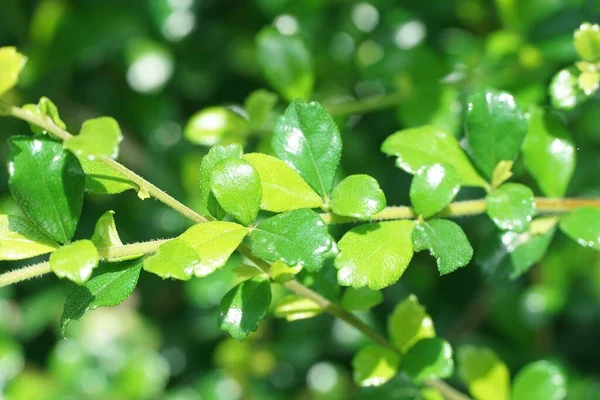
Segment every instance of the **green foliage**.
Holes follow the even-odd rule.
[[[188,280],[192,277],[195,267],[200,261],[200,255],[185,241],[181,239],[173,239],[161,245],[153,255],[143,261],[143,267],[145,271],[155,274],[165,279],[170,278],[182,280]]]
[[[89,240],[81,240],[65,245],[52,253],[49,260],[52,271],[60,278],[66,278],[80,285],[84,284],[92,274],[93,269],[97,267],[99,262],[99,255],[93,243]]]
[[[38,104],[27,104],[22,107],[25,110],[46,119],[50,119],[52,122],[54,124],[62,129],[66,129],[66,125],[60,117],[57,106],[49,99],[46,97],[41,97]],[[36,125],[30,123],[29,125],[32,131],[36,134],[48,134],[47,130]]]
[[[28,58],[17,52],[15,47],[0,47],[0,95],[1,95],[13,88],[17,84],[21,70],[22,70]]]
[[[460,179],[453,167],[443,165],[439,163],[425,166],[418,170],[412,181],[410,189],[410,198],[414,208],[417,213],[425,218],[429,218],[443,209],[454,199],[460,188]]]
[[[565,399],[567,394],[566,385],[566,378],[557,366],[547,361],[538,361],[524,367],[517,375],[514,380],[511,399],[518,400],[531,400],[554,399],[558,400]]]
[[[496,354],[491,350],[487,348],[467,345],[459,348],[457,356],[458,366],[458,372],[461,378],[467,385],[472,396],[477,400],[508,400],[510,392],[510,374],[508,368]]]
[[[574,36],[574,45],[580,57],[586,61],[595,62],[600,61],[600,26],[596,24],[583,23],[578,30],[575,31]]]
[[[287,295],[279,301],[277,305],[274,309],[274,316],[280,318],[285,318],[288,322],[311,318],[322,313],[323,311],[322,307],[320,306],[312,300],[307,298],[295,295]]]
[[[414,295],[410,295],[404,300],[397,304],[389,318],[388,325],[388,330],[390,338],[394,346],[399,349],[402,353],[406,353],[410,348],[422,339],[434,337],[435,333],[433,322],[430,316],[426,313],[425,309]]]
[[[486,196],[486,201],[487,213],[494,222],[500,229],[521,232],[526,231],[535,212],[535,200],[532,190],[522,184],[514,183],[507,183]]]
[[[17,216],[5,215],[0,215],[0,260],[17,260],[29,258],[54,251],[59,245],[50,238],[41,230],[27,220]]]
[[[211,182],[213,170],[218,163],[230,159],[239,159],[242,157],[243,149],[239,144],[233,144],[226,146],[222,146],[218,145],[211,148],[207,155],[202,158],[200,170],[200,195],[203,203],[210,215],[218,219],[222,219],[225,215],[225,212],[219,204],[211,190]]]
[[[187,140],[195,144],[210,146],[218,144],[225,144],[236,143],[244,140],[248,133],[248,122],[241,116],[229,108],[223,107],[211,107],[200,111],[193,115],[189,120],[184,130],[184,135]]]
[[[361,288],[357,289],[350,287],[344,291],[341,302],[344,309],[351,311],[366,311],[379,304],[383,301],[383,296],[380,291],[372,290],[365,288]]]
[[[391,350],[375,345],[367,345],[356,353],[352,360],[353,374],[354,381],[360,386],[379,386],[385,383],[391,379],[396,375],[400,361],[400,356]]]
[[[402,366],[409,376],[418,382],[422,382],[428,379],[441,378],[446,378],[452,375],[454,368],[453,354],[452,349],[449,343],[442,339],[435,337],[423,339],[416,343],[406,354],[403,359]]]
[[[550,95],[553,107],[560,109],[572,109],[583,102],[586,98],[585,94],[579,87],[579,71],[574,67],[573,67],[560,70],[553,78],[549,87]]]
[[[256,130],[264,129],[269,123],[272,123],[274,107],[277,103],[278,99],[276,95],[264,89],[258,89],[250,94],[246,99],[244,103],[244,108],[247,112],[250,126],[251,129]]]
[[[122,139],[121,131],[117,121],[109,117],[103,117],[89,120],[84,123],[78,136],[75,136],[65,142],[65,148],[70,150],[79,157],[85,156],[92,157],[106,156],[114,159],[118,156],[119,144]]]
[[[98,248],[107,248],[113,246],[122,246],[123,244],[119,236],[114,219],[115,211],[109,210],[100,217],[96,223],[93,234],[90,240]]]
[[[119,172],[111,168],[102,161],[96,158],[93,159],[83,156],[78,158],[80,164],[85,176],[85,191],[89,193],[96,194],[108,195],[121,193],[130,189],[138,190],[137,185],[132,182]]]
[[[377,181],[373,178],[367,175],[353,175],[344,179],[336,186],[331,194],[331,208],[334,213],[338,215],[352,217],[360,219],[369,219],[371,216],[384,209],[386,205],[386,198]]]
[[[561,218],[560,225],[561,230],[570,237],[581,245],[591,247],[597,250],[600,250],[600,209],[594,208],[582,207]]]

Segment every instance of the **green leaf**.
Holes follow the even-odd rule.
[[[211,191],[223,209],[229,214],[245,225],[249,225],[256,219],[260,206],[262,194],[260,178],[257,172],[250,163],[242,159],[226,159],[215,165],[211,174],[210,185]]]
[[[95,246],[90,240],[79,240],[61,247],[52,253],[49,260],[50,266],[53,272],[60,278],[66,278],[80,285],[84,284],[92,274],[92,270],[97,267],[99,260],[99,256]]]
[[[120,173],[111,168],[102,161],[97,159],[90,160],[87,156],[81,156],[77,158],[85,175],[85,191],[89,193],[106,195],[117,194],[130,189],[138,190],[138,186]]]
[[[351,287],[345,290],[342,297],[342,304],[343,308],[349,311],[367,311],[370,309],[383,302],[383,296],[380,291],[372,290],[365,288],[356,289]]]
[[[430,217],[445,208],[454,199],[460,188],[460,179],[453,167],[440,164],[431,164],[423,167],[417,172],[412,181],[410,189],[410,200],[418,214],[426,218]]]
[[[460,226],[450,220],[436,219],[415,226],[413,233],[413,245],[416,252],[425,250],[429,250],[430,254],[436,258],[438,269],[441,275],[450,273],[461,267],[466,266],[470,261],[473,255],[473,250],[468,239]]]
[[[273,110],[278,100],[277,95],[261,88],[251,93],[246,99],[244,103],[244,108],[248,115],[251,129],[258,131],[266,128],[266,127],[273,119]]]
[[[321,306],[310,299],[292,294],[284,297],[280,300],[274,310],[274,316],[278,318],[285,318],[288,322],[311,318],[324,312]]]
[[[260,322],[266,315],[271,302],[271,290],[270,283],[265,280],[247,280],[237,285],[223,297],[219,307],[219,325],[220,329],[229,333],[235,340],[240,341],[244,340],[251,331],[256,331]]]
[[[243,117],[227,107],[209,107],[198,112],[191,117],[184,129],[184,137],[189,141],[195,144],[206,146],[212,146],[217,144],[244,143],[249,132],[248,127],[248,123]]]
[[[600,26],[597,24],[591,24],[586,22],[581,25],[578,30],[575,31],[574,36],[574,45],[577,52],[581,58],[587,61],[594,62],[600,61]]]
[[[15,47],[0,47],[0,95],[4,94],[14,87],[18,83],[19,75],[28,59],[21,54],[17,52]]]
[[[563,232],[582,246],[591,247],[596,250],[600,250],[600,209],[588,207],[581,207],[561,218],[560,223],[560,227]]]
[[[576,148],[571,136],[556,115],[545,113],[542,108],[535,107],[530,110],[529,130],[523,145],[523,154],[526,167],[536,181],[543,193],[549,196],[556,197],[564,196],[574,171],[576,162]]]
[[[460,178],[462,185],[484,187],[488,184],[484,180],[476,171],[453,135],[431,125],[403,130],[397,132],[386,139],[380,148],[386,155],[398,157],[396,163],[398,167],[411,174],[416,174],[423,166],[439,163],[446,165],[452,165]]]
[[[508,183],[486,195],[486,209],[489,216],[500,229],[521,232],[526,231],[535,212],[535,201],[533,192],[527,186],[516,183]]]
[[[515,161],[520,151],[522,142],[527,132],[527,119],[511,94],[493,89],[485,89],[472,94],[468,100],[468,108],[466,116],[466,134],[471,152],[475,163],[484,174],[490,179],[497,164],[501,161]]]
[[[53,251],[60,246],[50,238],[41,230],[27,220],[17,216],[5,215],[0,215],[0,260],[18,260],[25,259],[48,253]]]
[[[115,159],[118,155],[119,149],[119,145],[122,139],[121,131],[117,121],[110,117],[102,117],[85,121],[78,136],[75,136],[65,141],[64,146],[79,157],[84,156],[91,158],[105,156]]]
[[[467,345],[460,348],[457,354],[458,362],[458,371],[461,378],[467,385],[471,394],[475,400],[508,400],[510,392],[510,373],[507,367],[491,349]]]
[[[320,270],[323,265],[325,254],[330,250],[332,243],[327,226],[316,212],[306,209],[301,209],[283,213],[259,222],[255,229],[250,234],[252,251],[257,256],[271,262],[280,260],[289,265],[301,264],[306,269],[314,272]]]
[[[435,336],[435,331],[432,319],[426,312],[424,307],[420,303],[415,295],[409,295],[406,299],[397,304],[389,318],[388,323],[388,330],[390,338],[394,346],[399,349],[402,353],[406,353],[414,344],[425,338],[430,338]]]
[[[331,195],[331,208],[334,213],[338,215],[352,217],[360,219],[368,219],[373,215],[384,209],[386,205],[386,198],[377,181],[369,175],[351,175],[343,180],[336,186]]]
[[[547,361],[540,361],[529,364],[519,371],[514,380],[511,399],[514,400],[560,400],[565,399],[567,395],[566,378],[557,366]]]
[[[97,221],[91,241],[98,248],[106,248],[116,246],[121,246],[123,245],[115,225],[114,217],[115,211],[109,210],[102,215]]]
[[[264,29],[256,36],[257,48],[257,58],[263,70],[266,79],[273,87],[279,91],[286,100],[291,101],[297,99],[308,100],[312,95],[315,78],[312,58],[303,40],[298,36],[281,34],[273,28],[269,27]]]
[[[71,320],[78,320],[88,311],[101,307],[110,306],[114,306],[124,301],[133,291],[136,286],[142,265],[139,260],[130,261],[115,263],[102,263],[100,267],[96,271],[93,277],[81,286],[75,286],[67,297],[60,323],[63,337],[67,326]]]
[[[74,235],[82,208],[84,185],[84,175],[79,163],[75,156],[63,149],[61,144],[45,137],[27,137],[17,136],[9,139],[8,169],[9,173],[9,186],[14,199],[25,214],[56,241],[62,243],[68,242]]]
[[[254,167],[258,174],[260,179],[262,195],[260,207],[265,210],[275,212],[281,212],[304,208],[314,208],[323,206],[323,202],[319,195],[298,175],[299,174],[284,162],[274,157],[268,155],[257,153],[243,155],[243,159],[247,161]]]
[[[376,386],[380,386],[387,382],[396,375],[400,361],[399,355],[388,349],[375,345],[367,345],[354,355],[352,361],[353,373],[353,377],[356,384],[361,387]]]
[[[510,161],[503,160],[498,163],[495,168],[492,174],[492,179],[491,181],[492,189],[495,189],[501,186],[502,184],[513,176],[512,170],[514,162]]]
[[[579,72],[574,66],[560,71],[553,77],[549,86],[550,97],[553,107],[559,109],[572,109],[584,101],[587,97],[579,87]]]
[[[321,105],[315,102],[307,103],[300,101],[294,101],[289,105],[284,114],[276,121],[272,143],[275,154],[299,173],[302,177],[321,197],[325,198],[330,193],[341,156],[342,144],[341,137],[335,122]]]
[[[242,147],[238,144],[230,144],[232,145],[224,146],[218,145],[211,148],[207,154],[202,159],[200,173],[200,192],[201,198],[210,215],[218,219],[222,219],[225,215],[225,212],[218,203],[211,191],[210,184],[212,173],[215,166],[221,161],[228,159],[239,159],[242,157],[243,151]]]
[[[438,337],[422,339],[410,348],[403,359],[402,367],[411,378],[418,382],[422,382],[429,379],[449,378],[452,374],[454,369],[454,362],[452,356],[452,349],[449,343],[442,339]]]
[[[193,274],[195,266],[200,262],[200,255],[185,241],[177,238],[168,241],[160,246],[153,255],[147,258],[143,262],[143,267],[145,271],[155,274],[165,279],[172,278],[182,280],[189,280]]]
[[[393,221],[362,225],[346,233],[338,243],[340,252],[335,261],[335,265],[338,270],[338,281],[340,285],[351,286],[355,288],[366,287],[376,290],[392,285],[399,279],[406,269],[413,255],[412,241],[411,237],[414,224],[412,221]]]
[[[583,92],[587,96],[591,96],[597,91],[600,86],[600,73],[596,70],[596,66],[592,64],[589,64],[589,68],[592,70],[582,70],[578,78],[578,86]],[[579,66],[586,67],[586,62],[580,62]]]
[[[38,104],[26,104],[21,108],[45,119],[49,119],[57,126],[62,129],[66,129],[66,125],[60,117],[57,106],[49,99],[46,97],[41,97]],[[29,123],[31,130],[36,134],[48,134],[47,130],[31,123]]]
[[[291,267],[279,260],[271,264],[269,271],[269,275],[273,281],[280,282],[285,282],[294,279],[294,276],[299,273],[302,269],[302,265],[298,264],[295,266]]]

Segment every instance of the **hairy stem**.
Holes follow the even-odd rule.
[[[40,263],[0,274],[0,287],[4,287],[30,279],[41,276],[47,273],[51,272],[49,261]]]

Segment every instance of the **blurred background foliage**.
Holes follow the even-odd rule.
[[[125,134],[120,161],[199,211],[198,165],[207,148],[185,139],[187,119],[201,110],[227,114],[228,140],[246,142],[246,150],[268,151],[268,128],[248,131],[238,112],[251,92],[268,87],[257,56],[255,37],[265,27],[303,39],[313,56],[315,88],[312,98],[331,105],[355,98],[392,94],[399,105],[368,114],[337,117],[345,141],[341,175],[368,172],[380,182],[390,204],[408,204],[409,178],[378,150],[384,138],[402,128],[432,123],[461,136],[465,98],[475,88],[487,85],[511,91],[524,109],[535,103],[561,118],[577,143],[577,168],[567,195],[600,197],[600,100],[595,97],[570,112],[551,109],[547,88],[554,74],[577,61],[572,32],[584,21],[597,22],[600,16],[599,0],[371,0],[367,2],[343,0],[2,0],[0,7],[0,46],[13,45],[30,58],[18,86],[5,99],[15,104],[34,103],[43,95],[56,102],[69,129],[76,132],[85,119],[105,115],[117,118]],[[60,337],[58,322],[70,284],[48,276],[0,291],[0,384],[4,398],[11,399],[259,399],[313,399],[388,398],[379,391],[358,392],[351,379],[350,358],[368,340],[344,323],[325,314],[292,323],[272,318],[245,342],[238,344],[217,329],[217,306],[224,293],[241,279],[232,272],[241,260],[233,256],[227,267],[208,277],[184,282],[165,281],[144,273],[134,295],[120,307],[96,310],[70,326],[66,340]],[[448,276],[439,277],[432,257],[419,253],[399,283],[383,291],[385,302],[360,316],[382,328],[395,304],[414,292],[434,319],[438,333],[454,344],[484,344],[494,349],[513,371],[534,360],[545,358],[559,363],[569,376],[569,399],[600,399],[600,348],[596,341],[600,326],[600,254],[556,234],[545,258],[516,282],[490,275],[475,263]],[[132,190],[117,196],[87,196],[77,237],[90,237],[97,217],[112,208],[124,243],[173,236],[189,226],[183,218],[154,200],[141,201]],[[487,267],[511,261],[493,246],[498,236],[492,222],[484,216],[461,220],[475,248],[476,260]],[[331,264],[317,275],[300,274],[302,281],[335,301],[341,297]],[[6,166],[0,166],[0,213],[19,214],[8,192]],[[28,132],[24,123],[2,118],[0,131],[6,136]],[[285,106],[285,98],[267,96],[280,113]],[[516,177],[535,188],[534,182],[521,174],[522,162],[515,166]],[[461,190],[460,198],[482,197],[482,191]],[[0,267],[4,271],[20,265],[6,262]],[[275,300],[287,294],[276,285]],[[333,227],[338,238],[347,227]],[[407,390],[405,399],[421,395]]]

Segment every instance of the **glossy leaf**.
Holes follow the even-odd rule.
[[[478,186],[483,187],[487,185],[483,178],[478,174],[453,135],[431,125],[421,127],[402,130],[388,137],[381,146],[381,151],[388,155],[397,157],[396,163],[398,167],[411,174],[415,174],[424,166],[438,163],[453,166],[460,179],[463,186]]]
[[[294,101],[289,105],[284,114],[275,122],[272,144],[275,154],[298,172],[303,179],[323,198],[329,195],[332,188],[335,175],[341,157],[342,143],[340,134],[334,120],[329,115],[322,106],[315,102],[307,103],[300,101]]]
[[[123,245],[122,243],[115,225],[114,217],[115,211],[109,210],[102,215],[97,221],[91,241],[98,248],[104,248]]]
[[[244,143],[249,132],[248,127],[248,122],[240,115],[228,108],[224,107],[209,107],[194,114],[190,119],[184,129],[184,137],[189,141],[195,144],[206,146],[212,146],[217,144]]]
[[[257,256],[271,262],[280,260],[289,265],[302,264],[308,271],[319,271],[323,265],[325,255],[331,247],[332,243],[327,226],[316,212],[306,209],[286,212],[261,221],[250,234],[252,251]]]
[[[331,208],[334,213],[338,215],[351,217],[361,219],[368,219],[373,215],[384,209],[386,205],[386,198],[377,181],[369,175],[352,175],[342,180],[334,189],[331,195]]]
[[[549,86],[550,97],[553,107],[559,109],[572,109],[584,101],[587,97],[579,87],[578,83],[579,77],[579,72],[575,67],[560,70],[553,78]]]
[[[239,159],[242,157],[243,151],[242,147],[238,144],[230,144],[232,145],[224,146],[218,145],[211,148],[207,154],[202,159],[200,173],[200,193],[203,204],[205,205],[210,215],[218,219],[222,219],[226,213],[218,203],[211,191],[210,184],[212,173],[215,166],[221,161],[228,159]]]
[[[489,216],[500,229],[521,232],[526,231],[535,213],[535,201],[533,193],[529,188],[521,184],[515,183],[507,183],[486,196],[486,208]]]
[[[181,239],[176,238],[168,241],[160,246],[153,255],[143,260],[143,267],[145,271],[155,274],[164,279],[168,279],[189,280],[193,275],[195,266],[200,262],[200,256],[188,243]]]
[[[466,266],[470,261],[473,255],[473,249],[470,244],[469,241],[461,227],[452,221],[440,219],[436,219],[416,225],[413,232],[413,245],[416,252],[425,250],[429,250],[430,254],[436,258],[438,269],[441,275],[450,273],[461,267]]]
[[[260,207],[265,210],[275,212],[281,212],[304,208],[312,208],[321,207],[323,202],[319,195],[298,175],[299,174],[284,162],[274,157],[268,155],[257,153],[243,155],[243,159],[249,162],[257,172],[260,179],[262,195]]]
[[[564,196],[574,171],[576,162],[576,148],[571,136],[556,115],[546,113],[540,108],[531,108],[529,122],[529,130],[523,145],[523,154],[526,167],[536,181],[540,188],[547,196],[560,197]]]
[[[280,282],[285,282],[294,279],[294,276],[299,273],[302,269],[302,265],[298,264],[292,267],[279,260],[271,264],[269,271],[269,275],[273,281]]]
[[[300,296],[291,294],[284,297],[280,300],[274,310],[274,316],[280,318],[285,318],[288,322],[311,318],[322,313],[323,311],[322,307],[310,299]]]
[[[414,208],[417,213],[425,218],[429,218],[443,209],[454,199],[460,188],[460,179],[453,167],[440,164],[433,164],[422,167],[415,175],[412,181],[410,189],[410,198]]]
[[[244,103],[244,108],[247,112],[251,128],[257,131],[265,128],[273,119],[273,110],[278,100],[277,95],[266,90],[262,89],[258,89],[250,94],[246,99]]]
[[[479,90],[468,98],[468,108],[466,116],[466,134],[471,152],[475,163],[486,176],[490,179],[497,164],[502,161],[515,161],[520,151],[522,142],[527,132],[527,119],[511,94],[493,89]]]
[[[17,136],[9,140],[8,168],[9,172],[9,186],[12,194],[22,211],[37,225],[49,234],[51,238],[61,243],[66,243],[72,238],[75,232],[82,208],[84,185],[84,175],[79,163],[75,156],[63,149],[61,144],[45,137],[38,137],[34,138]]]
[[[266,80],[281,93],[284,98],[289,101],[297,99],[307,100],[311,97],[315,80],[312,57],[303,40],[298,36],[281,34],[273,28],[268,27],[262,30],[256,37],[257,47],[257,58],[263,70]]]
[[[263,280],[248,280],[241,283],[236,286],[224,296],[219,307],[219,325],[221,329],[229,333],[235,340],[240,341],[244,340],[251,331],[256,331],[261,320],[265,317],[271,302],[271,289],[269,281]]]
[[[119,145],[122,139],[121,131],[117,121],[109,117],[101,117],[84,122],[79,135],[73,137],[65,141],[65,148],[70,150],[79,157],[86,156],[90,158],[105,156],[115,159],[118,155],[119,149]]]
[[[561,218],[560,225],[561,230],[567,235],[581,245],[594,248],[596,250],[600,250],[600,209],[588,207],[581,207]]]
[[[78,320],[88,311],[101,307],[110,306],[114,306],[124,301],[133,291],[136,286],[142,265],[139,260],[130,261],[115,263],[103,263],[96,271],[94,275],[83,286],[75,286],[67,297],[60,323],[63,336],[64,336],[66,327],[71,320]]]
[[[356,353],[352,360],[353,376],[354,380],[357,385],[362,387],[373,386],[380,386],[387,382],[396,375],[400,361],[399,355],[388,349],[375,345],[367,345]]]
[[[514,380],[511,399],[514,400],[560,400],[565,399],[567,395],[566,378],[557,366],[547,361],[538,361],[528,365],[519,371]]]
[[[458,371],[461,378],[467,385],[471,394],[475,400],[508,400],[510,392],[510,373],[507,367],[497,355],[491,350],[487,348],[471,346],[462,346],[457,353],[458,367]]]
[[[120,193],[129,189],[138,190],[138,186],[120,173],[111,168],[99,159],[90,160],[87,156],[82,156],[78,158],[82,169],[85,174],[85,191],[90,193],[107,195]]]
[[[46,97],[41,97],[38,104],[26,104],[21,108],[27,111],[45,119],[49,119],[57,126],[62,129],[66,129],[66,125],[60,117],[57,106],[49,99]],[[36,125],[29,123],[31,130],[36,134],[48,134],[48,131]]]
[[[25,219],[17,216],[5,215],[0,215],[0,260],[18,260],[25,259],[48,253],[53,251],[60,246],[50,238],[42,231],[37,227]]]
[[[349,311],[367,311],[370,309],[383,302],[383,296],[380,291],[372,290],[365,288],[356,289],[351,287],[345,290],[342,299],[342,304],[343,308]]]
[[[340,285],[357,288],[366,287],[376,290],[392,285],[400,278],[406,269],[413,255],[412,241],[411,237],[414,224],[412,221],[391,221],[364,225],[354,228],[346,233],[338,243],[340,252],[335,261],[335,265],[338,270],[338,281]]]
[[[19,77],[21,71],[25,65],[27,58],[21,54],[17,52],[15,47],[0,47],[0,96],[11,89],[17,84]]]
[[[416,296],[410,295],[404,300],[397,304],[389,318],[388,323],[388,330],[390,338],[394,346],[399,349],[402,353],[406,353],[413,345],[422,339],[434,337],[435,331],[432,319],[426,312],[424,307],[420,304]]]
[[[583,59],[587,61],[594,62],[600,61],[600,26],[597,24],[583,23],[574,34],[574,44],[578,54]]]
[[[402,367],[412,379],[418,382],[422,382],[428,379],[447,378],[451,376],[454,370],[453,352],[449,343],[442,339],[436,337],[423,339],[410,348],[403,359]]]
[[[52,270],[59,278],[66,278],[80,285],[84,284],[92,274],[93,269],[97,267],[99,260],[99,256],[95,246],[90,240],[80,240],[63,246],[52,253],[49,262]]]
[[[250,163],[242,159],[226,159],[216,164],[213,169],[210,180],[210,187],[211,191],[223,209],[243,224],[248,225],[255,220],[259,210],[262,195],[260,178],[257,172]]]

